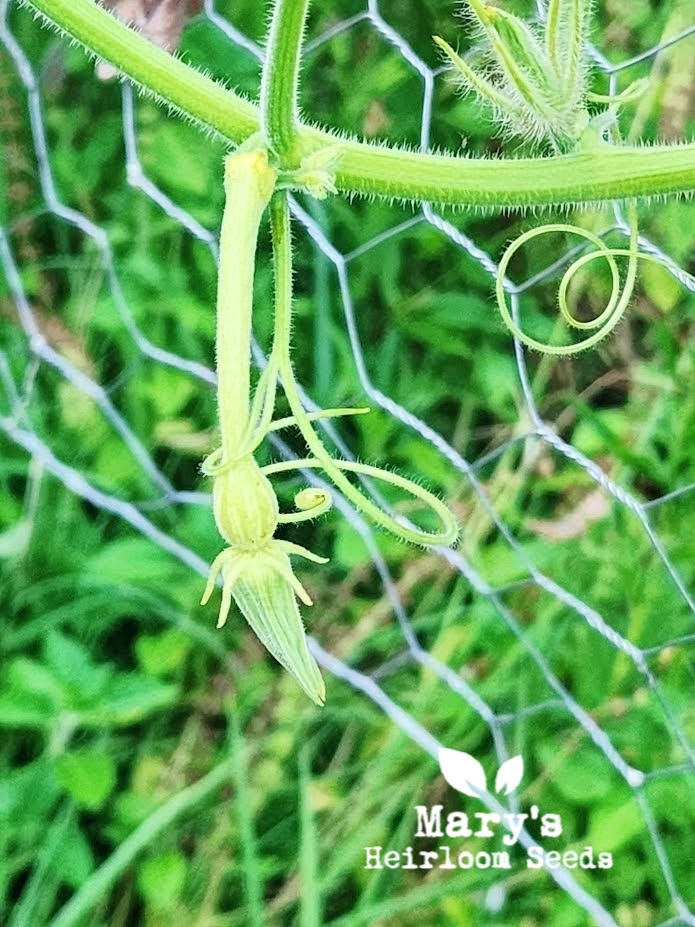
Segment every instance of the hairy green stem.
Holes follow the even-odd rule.
[[[695,143],[644,148],[609,146],[556,157],[532,159],[479,159],[419,153],[337,138],[324,130],[299,125],[296,144],[300,157],[326,147],[334,148],[339,163],[334,183],[340,192],[471,207],[532,207],[587,203],[691,192],[695,189]],[[210,127],[238,145],[261,128],[258,108],[146,41],[89,0],[29,0],[32,6],[92,51],[104,57],[139,84],[196,121]]]
[[[283,169],[290,169],[298,165],[293,150],[297,131],[298,117],[298,95],[300,56],[309,0],[276,0],[273,11],[266,50],[266,57],[262,74],[260,97],[260,111],[263,134],[267,145],[280,159]]]
[[[225,165],[225,207],[221,229],[217,305],[217,367],[219,416],[223,462],[233,462],[249,426],[251,341],[253,285],[258,228],[274,187],[275,173],[270,167],[265,152],[257,151],[228,158]]]
[[[163,102],[207,127],[211,127],[230,140],[240,142],[258,131],[258,111],[256,107],[205,75],[183,63],[126,26],[92,0],[40,0],[34,2],[28,4],[88,49],[111,63],[141,87],[152,93]]]
[[[351,502],[374,522],[397,536],[414,544],[428,545],[449,545],[454,543],[458,534],[458,524],[443,502],[422,487],[394,473],[360,463],[333,459],[324,447],[313,427],[302,403],[294,376],[291,358],[292,297],[292,260],[290,216],[286,192],[276,192],[271,201],[270,211],[275,279],[275,337],[273,352],[286,396],[296,424],[308,448],[315,457],[306,460],[283,462],[288,465],[274,465],[264,468],[263,473],[280,472],[302,466],[319,467]],[[439,531],[428,532],[400,521],[390,515],[349,482],[343,471],[358,473],[387,482],[425,503],[440,521]]]
[[[85,922],[85,918],[103,896],[132,863],[138,854],[155,841],[163,830],[221,787],[229,782],[235,770],[236,758],[232,757],[214,767],[210,773],[181,791],[154,812],[127,837],[104,863],[90,875],[77,892],[63,907],[50,923],[48,927],[72,927]]]
[[[562,64],[558,53],[561,42],[561,36],[560,32],[561,24],[561,4],[562,0],[550,0],[547,11],[547,21],[545,35],[546,47],[550,61],[554,64],[559,78],[561,75]]]
[[[695,191],[695,144],[646,148],[625,148],[606,146],[592,151],[546,158],[524,159],[467,159],[407,152],[396,149],[378,148],[351,141],[337,142],[340,159],[335,181],[337,189],[346,192],[432,202],[444,205],[488,207],[535,207],[589,203]]]

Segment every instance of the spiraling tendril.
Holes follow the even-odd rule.
[[[430,492],[408,479],[380,468],[356,462],[337,460],[329,454],[311,423],[321,417],[349,414],[364,410],[336,409],[310,416],[304,410],[292,368],[290,351],[292,276],[290,219],[286,195],[277,192],[271,203],[271,225],[275,266],[276,296],[275,339],[271,358],[277,357],[277,367],[293,417],[291,421],[297,427],[314,457],[310,460],[286,462],[282,466],[283,471],[307,467],[319,467],[355,506],[377,524],[406,541],[426,546],[452,544],[458,536],[458,525],[446,505]],[[385,482],[403,490],[425,504],[438,517],[441,526],[438,531],[429,532],[395,518],[354,486],[344,475],[344,470]]]
[[[609,247],[599,236],[576,225],[556,223],[544,225],[523,233],[508,246],[500,262],[496,277],[496,298],[503,320],[513,335],[530,348],[552,355],[563,356],[572,355],[594,346],[611,333],[622,319],[634,292],[637,276],[638,261],[646,261],[665,267],[669,266],[665,258],[640,251],[636,206],[632,201],[628,208],[629,234],[629,248]],[[514,319],[507,299],[506,278],[508,266],[515,254],[531,240],[551,233],[567,233],[583,238],[595,247],[594,251],[581,255],[566,268],[560,282],[557,298],[560,315],[569,328],[592,333],[586,337],[572,344],[558,345],[541,341],[526,333]],[[585,320],[576,317],[569,306],[568,292],[575,275],[584,267],[595,260],[606,260],[611,277],[611,292],[605,308],[594,318]],[[620,257],[627,258],[627,268],[623,280],[616,260]],[[695,282],[695,277],[685,272],[681,272],[686,278]]]

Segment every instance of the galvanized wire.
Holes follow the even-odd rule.
[[[523,408],[516,431],[477,460],[468,460],[432,426],[376,386],[360,336],[350,279],[357,261],[392,237],[427,224],[492,277],[497,273],[496,258],[439,211],[425,203],[411,218],[395,212],[392,227],[343,254],[329,233],[296,199],[291,203],[297,228],[334,269],[357,378],[372,406],[378,406],[448,462],[525,571],[525,584],[555,601],[563,614],[621,653],[651,697],[673,742],[674,765],[646,771],[632,767],[586,705],[564,685],[552,668],[552,654],[542,651],[520,616],[505,601],[506,586],[494,586],[460,551],[444,550],[437,554],[468,584],[471,600],[487,602],[547,685],[548,697],[516,711],[498,711],[485,700],[477,683],[433,656],[421,643],[370,525],[339,497],[335,503],[364,544],[402,635],[402,647],[376,672],[349,665],[313,640],[312,651],[326,671],[355,689],[355,697],[369,699],[418,746],[434,757],[448,732],[427,730],[426,724],[388,694],[387,678],[407,661],[429,671],[485,724],[499,765],[513,752],[513,729],[520,719],[543,713],[561,719],[570,731],[580,731],[633,792],[644,821],[645,843],[651,845],[673,906],[666,924],[695,924],[695,914],[683,899],[693,887],[677,883],[663,837],[666,825],[651,808],[647,786],[658,777],[688,777],[695,795],[695,749],[654,668],[654,658],[667,648],[687,647],[695,642],[695,633],[644,649],[614,628],[615,621],[593,605],[590,588],[582,599],[535,565],[525,545],[508,526],[489,495],[480,473],[513,446],[525,449],[543,447],[583,472],[610,502],[635,517],[656,561],[688,610],[695,615],[695,602],[655,527],[655,517],[662,506],[695,490],[695,484],[671,487],[660,498],[643,501],[612,478],[544,421],[534,398],[525,350],[510,338]],[[0,424],[2,431],[71,493],[124,522],[204,577],[209,566],[198,553],[167,534],[150,516],[157,508],[209,504],[206,493],[175,490],[105,388],[47,342],[25,294],[7,228],[0,227],[0,259],[24,333],[26,351],[33,359],[32,374],[15,383],[5,353],[0,354],[0,381],[4,394]],[[44,364],[91,398],[149,480],[150,493],[142,498],[120,497],[93,486],[76,463],[59,459],[49,442],[33,431],[28,413],[36,371]],[[43,210],[95,244],[117,315],[137,350],[150,359],[200,381],[200,390],[210,389],[215,380],[209,359],[183,357],[152,341],[137,324],[123,291],[118,263],[104,230],[82,213],[63,203],[56,185],[44,117],[45,104],[35,67],[9,28],[8,0],[0,0],[0,40],[16,71],[28,109]],[[442,70],[430,67],[389,23],[377,0],[369,0],[361,12],[308,39],[307,54],[356,27],[373,29],[422,81],[420,146],[427,149],[435,116],[434,93]],[[217,258],[216,229],[205,228],[146,175],[138,152],[137,102],[128,83],[122,85],[122,118],[127,184],[138,190]],[[598,924],[617,927],[616,913],[603,905],[590,885],[562,869],[548,871],[559,887]],[[611,85],[617,72],[652,61],[694,34],[694,26],[627,61],[614,64],[599,50],[593,58]],[[206,0],[204,16],[229,42],[261,61],[264,50],[216,11],[212,0]],[[522,293],[553,278],[559,268],[580,252],[576,248],[525,280],[506,280],[506,289],[516,314]],[[660,257],[680,284],[691,286],[677,262],[656,242],[641,237],[641,248]],[[614,220],[601,235],[627,231],[621,210],[616,205]],[[351,453],[334,426],[326,426],[327,433],[347,458]],[[505,904],[499,893],[488,901],[496,910]],[[533,846],[533,838],[524,830],[521,844]],[[504,810],[490,797],[489,810]],[[279,441],[276,446],[287,455],[291,451]],[[513,796],[506,810],[518,807]],[[305,478],[321,482],[315,472]]]

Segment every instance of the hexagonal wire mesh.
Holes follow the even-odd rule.
[[[408,737],[436,757],[442,732],[427,730],[427,722],[389,695],[388,677],[408,663],[427,670],[488,728],[498,765],[509,757],[516,724],[544,712],[564,726],[566,738],[578,731],[632,793],[642,816],[645,844],[650,844],[671,902],[673,918],[661,924],[695,923],[695,916],[683,897],[693,893],[673,872],[673,849],[663,837],[668,825],[650,803],[650,784],[668,777],[685,778],[695,788],[695,754],[692,741],[692,709],[673,705],[660,679],[661,661],[695,644],[695,633],[671,640],[654,637],[652,646],[638,646],[629,627],[621,634],[613,617],[592,604],[592,589],[580,597],[535,564],[533,549],[506,524],[484,476],[514,448],[537,461],[544,454],[589,478],[605,510],[620,509],[638,524],[650,553],[640,553],[663,574],[692,622],[695,602],[656,527],[660,510],[695,491],[695,484],[679,485],[645,501],[610,477],[596,461],[562,438],[557,427],[542,418],[524,350],[509,339],[518,378],[518,421],[498,444],[470,461],[444,436],[377,386],[364,352],[350,277],[356,261],[391,238],[422,226],[435,230],[493,279],[496,259],[437,209],[425,204],[406,217],[394,207],[388,228],[347,251],[335,245],[331,224],[294,197],[292,208],[298,238],[325,258],[335,275],[356,374],[368,399],[458,472],[470,502],[505,544],[525,577],[500,584],[487,577],[465,548],[436,552],[466,584],[471,608],[483,601],[519,651],[544,696],[512,710],[495,702],[476,678],[438,659],[423,646],[371,527],[338,497],[335,503],[365,546],[401,633],[402,646],[387,664],[365,671],[340,659],[312,639],[313,652],[324,669],[354,689],[357,697],[371,699]],[[43,470],[91,506],[127,523],[202,577],[209,566],[200,554],[174,537],[158,517],[160,511],[210,504],[206,494],[177,489],[155,462],[151,450],[106,388],[48,336],[25,291],[12,245],[12,229],[0,227],[0,255],[31,361],[22,380],[16,383],[5,351],[0,356],[4,400],[0,428]],[[599,714],[565,686],[550,651],[537,642],[513,593],[521,587],[545,600],[552,600],[569,625],[589,628],[596,647],[619,651],[634,677],[633,691],[648,699],[654,723],[669,738],[671,762],[644,771],[629,764],[629,754]],[[115,322],[127,330],[136,349],[153,364],[174,369],[206,391],[215,383],[208,357],[182,357],[148,338],[146,326],[138,323],[121,286],[123,273],[105,230],[74,205],[66,205],[56,180],[46,126],[46,83],[11,29],[7,0],[0,2],[1,39],[25,98],[41,195],[40,213],[51,215],[60,226],[93,242],[109,290]],[[65,381],[90,398],[146,476],[150,491],[142,495],[101,489],[75,463],[58,457],[51,445],[51,435],[32,426],[32,389],[40,368],[52,367]],[[357,27],[376,33],[421,82],[421,149],[428,149],[435,110],[435,90],[443,71],[426,63],[389,23],[376,0],[372,0],[358,13],[309,36],[305,55],[310,56]],[[127,81],[122,84],[122,123],[127,183],[217,257],[216,229],[206,227],[149,178],[139,155],[138,103]],[[554,881],[599,925],[617,924],[598,891],[565,869],[549,870]],[[594,61],[614,89],[620,73],[645,63],[654,65],[695,32],[694,26],[616,65],[597,50]],[[206,0],[203,16],[225,41],[251,61],[262,62],[264,50],[215,10],[212,0]],[[569,251],[526,279],[506,281],[506,291],[517,314],[522,295],[555,275],[578,251]],[[657,243],[642,237],[642,249],[660,256],[681,285],[694,289],[677,264]],[[602,238],[627,229],[621,206],[616,204],[612,223],[601,231]],[[352,455],[334,427],[324,429],[344,456]],[[519,839],[526,848],[535,845],[530,832],[524,831]],[[321,621],[311,621],[321,639]],[[502,904],[498,890],[489,903]],[[501,810],[492,797],[487,807]],[[512,796],[508,808],[519,809]]]

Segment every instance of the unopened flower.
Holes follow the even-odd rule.
[[[482,101],[492,107],[496,119],[507,132],[534,142],[546,142],[558,150],[566,149],[576,142],[588,124],[586,104],[587,60],[586,54],[591,3],[586,0],[551,0],[544,30],[539,29],[501,8],[489,6],[480,0],[465,0],[465,9],[483,35],[486,52],[484,67],[476,70],[468,64],[441,37],[435,36],[435,41],[453,64],[464,88],[475,92]]]

